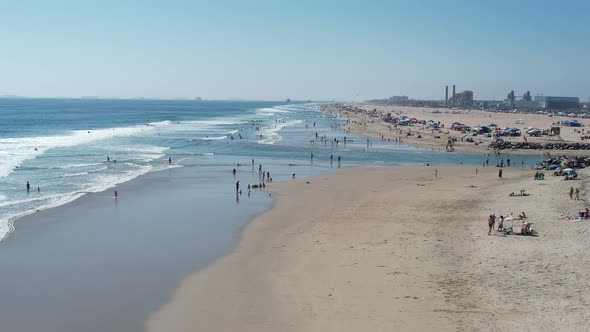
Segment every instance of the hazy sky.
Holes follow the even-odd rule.
[[[323,100],[361,100],[402,94],[417,98],[444,98],[444,85],[456,84],[458,90],[472,89],[476,99],[502,98],[513,88],[518,95],[529,89],[534,94],[577,96],[586,101],[590,95],[590,1],[503,1],[497,0],[475,1],[320,1],[246,1],[95,1],[85,4],[81,1],[0,1],[0,94],[15,94],[27,96],[75,96],[158,97],[167,98],[200,96],[207,99],[237,98],[275,100],[288,98]]]

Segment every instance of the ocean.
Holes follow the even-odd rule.
[[[486,158],[480,154],[449,153],[374,139],[367,146],[367,138],[343,132],[341,126],[345,120],[328,116],[320,111],[321,103],[294,103],[259,101],[136,100],[70,99],[20,99],[0,98],[0,239],[7,237],[14,229],[15,221],[28,214],[65,204],[91,192],[100,192],[147,173],[180,167],[208,167],[229,172],[235,167],[261,163],[279,171],[272,176],[277,180],[289,179],[293,172],[304,175],[328,172],[337,166],[336,157],[342,157],[341,167],[422,164],[457,164],[461,159],[464,164],[480,164]],[[521,156],[523,166],[539,161],[539,157]],[[345,135],[350,141],[346,144],[333,145],[334,137],[341,140]],[[324,143],[315,135],[328,137]],[[30,192],[26,188],[27,180],[30,184]]]

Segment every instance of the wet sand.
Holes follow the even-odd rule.
[[[186,167],[148,174],[104,192],[85,195],[71,203],[31,215],[17,222],[16,229],[11,236],[0,243],[0,284],[0,330],[14,332],[144,331],[143,321],[167,299],[183,278],[231,250],[241,227],[256,214],[269,207],[271,202],[266,193],[255,191],[250,198],[243,194],[237,205],[230,168],[224,167]],[[119,199],[113,199],[114,190],[119,190]],[[246,175],[239,173],[244,182]]]
[[[153,315],[147,323],[148,331],[403,331],[442,330],[453,331],[572,330],[587,325],[590,313],[586,310],[590,295],[582,290],[590,286],[587,276],[590,251],[585,249],[590,238],[589,222],[575,223],[559,218],[564,213],[573,213],[585,206],[586,192],[582,189],[582,201],[571,201],[567,195],[569,185],[585,188],[587,172],[582,172],[582,181],[565,181],[549,175],[545,181],[533,181],[531,171],[505,167],[503,179],[498,179],[496,167],[481,168],[475,176],[475,166],[437,167],[439,178],[434,177],[434,167],[412,167],[338,169],[336,173],[272,185],[269,189],[278,193],[272,209],[258,217],[245,228],[234,251],[203,270],[185,279],[169,302]],[[488,235],[487,216],[492,213],[504,215],[526,211],[540,237]],[[532,196],[510,198],[508,193],[524,189]],[[515,221],[517,232],[521,224]]]

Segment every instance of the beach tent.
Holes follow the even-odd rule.
[[[576,174],[576,171],[575,170],[570,168],[567,168],[562,171],[563,176],[564,175],[569,175],[571,176]]]

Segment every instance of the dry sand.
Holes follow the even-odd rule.
[[[590,295],[589,262],[590,222],[575,223],[560,219],[560,214],[573,213],[584,206],[584,201],[571,201],[567,195],[568,186],[584,187],[587,180],[565,181],[549,176],[543,181],[533,181],[531,171],[504,168],[504,179],[498,179],[496,167],[479,168],[479,175],[475,175],[475,166],[438,167],[439,179],[434,178],[434,167],[405,167],[343,169],[332,174],[270,185],[275,194],[275,206],[246,227],[235,250],[207,268],[188,277],[180,286],[170,301],[145,324],[151,332],[202,331],[448,331],[578,330],[588,327]],[[539,237],[487,235],[487,216],[492,213],[505,215],[525,211],[539,233]],[[524,189],[532,196],[509,198],[508,193]]]
[[[450,129],[452,122],[459,122],[471,126],[495,124],[501,127],[515,127],[521,129],[532,126],[543,130],[549,128],[553,123],[569,118],[563,117],[550,117],[546,115],[536,114],[496,113],[477,110],[453,110],[441,108],[431,108],[392,106],[385,106],[366,104],[354,104],[349,106],[356,107],[361,110],[372,111],[376,110],[377,114],[405,115],[426,121],[431,120],[439,122],[444,125],[443,133],[433,132],[421,125],[405,126],[400,126],[396,129],[390,130],[390,125],[363,112],[344,111],[331,105],[326,107],[327,111],[342,114],[352,121],[346,128],[351,132],[380,138],[383,133],[385,138],[393,138],[400,137],[406,142],[423,147],[444,149],[449,136],[455,137],[458,141],[455,145],[455,149],[459,151],[475,151],[479,152],[490,151],[488,146],[492,138],[486,138],[481,135],[474,137],[475,141],[482,143],[477,146],[473,143],[461,142],[461,137],[466,135]],[[546,136],[536,137],[527,137],[529,142],[590,142],[580,140],[581,134],[575,133],[574,129],[586,129],[584,128],[562,127],[560,136],[561,140],[555,137]],[[544,150],[520,150],[516,153],[525,153],[542,154]],[[505,137],[504,140],[522,142],[524,137]],[[572,153],[571,151],[545,150],[553,154]],[[578,119],[586,127],[590,125],[590,119],[583,119]],[[590,154],[588,150],[575,151],[579,154]],[[515,124],[517,119],[523,119],[525,124]],[[406,136],[408,130],[414,132],[415,136]],[[423,138],[416,138],[419,133]],[[432,113],[436,110],[442,113]],[[502,151],[508,153],[508,149]]]

